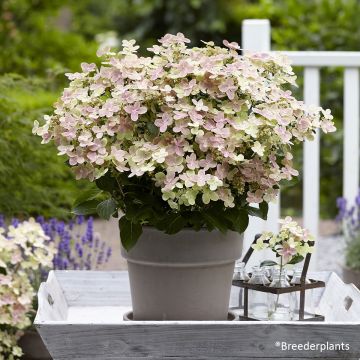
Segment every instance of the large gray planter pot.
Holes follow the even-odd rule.
[[[197,232],[190,229],[186,229],[174,235],[169,235],[150,227],[144,227],[143,233],[135,246],[128,252],[122,248],[122,255],[127,259],[130,281],[134,320],[227,320],[230,292],[235,260],[241,257],[243,241],[243,236],[231,231],[224,235],[217,231],[210,232],[203,230]]]

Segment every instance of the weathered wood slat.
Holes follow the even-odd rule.
[[[55,271],[56,277],[61,285],[68,304],[68,306],[90,306],[99,305],[99,300],[102,306],[111,306],[117,303],[120,303],[124,306],[131,306],[130,288],[127,273],[122,271],[90,271]]]
[[[360,322],[360,307],[359,290],[352,284],[344,284],[340,278],[334,273],[329,278],[327,287],[325,289],[318,307],[319,313],[328,313],[328,320],[333,321],[354,321]]]
[[[131,308],[131,303],[127,272],[105,272],[57,271],[50,274],[49,281],[41,287],[47,292],[40,292],[38,296],[46,296],[40,303],[41,308],[37,315],[35,324],[54,360],[73,360],[154,359],[223,359],[227,360],[238,359],[317,359],[360,358],[360,322],[333,322],[315,323],[293,322],[287,323],[265,322],[169,322],[123,322],[122,315]],[[295,344],[310,342],[315,343],[349,343],[349,351],[285,351],[275,344],[280,341]],[[358,303],[360,296],[357,290],[347,288],[337,276],[324,272],[310,275],[320,280],[333,282],[334,286],[341,286],[340,293],[346,289],[355,290],[351,295]],[[239,303],[238,288],[233,288],[231,305],[237,307]],[[324,312],[333,312],[335,304],[329,299],[330,305],[324,308]],[[48,293],[53,298],[52,304],[46,304]],[[54,311],[62,316],[52,316]],[[322,291],[315,296],[320,299]],[[58,307],[67,307],[62,310]]]
[[[125,323],[121,326],[117,325],[53,325],[47,328],[46,332],[41,332],[44,341],[55,360],[82,359],[97,359],[101,360],[114,359],[128,359],[139,357],[153,357],[159,359],[166,357],[217,359],[237,358],[241,359],[272,358],[290,358],[292,354],[297,357],[308,358],[324,357],[329,359],[340,356],[346,356],[360,357],[359,339],[360,324],[342,324],[330,326],[326,324],[308,324],[307,326],[294,324],[256,324],[252,323],[216,324],[135,324]],[[288,343],[305,343],[309,340],[313,343],[349,343],[350,351],[337,352],[333,351],[318,352],[314,351],[283,351],[274,344],[278,341],[284,341]]]

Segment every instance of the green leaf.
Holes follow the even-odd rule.
[[[98,204],[96,210],[99,216],[104,219],[109,220],[112,214],[113,215],[117,209],[117,205],[114,199],[110,198],[106,200],[105,200]]]
[[[181,215],[177,213],[172,213],[170,214],[166,214],[158,220],[155,224],[156,228],[168,234],[174,234],[178,232],[184,228],[186,226],[187,222],[186,218],[185,218]]]
[[[258,208],[251,206],[247,206],[246,209],[249,215],[253,216],[258,217],[264,220],[267,220],[268,206],[268,202],[267,204],[264,200],[263,202],[259,204],[259,208]]]
[[[263,202],[259,204],[259,209],[261,213],[261,219],[266,220],[267,220],[267,216],[269,208],[268,203],[264,201]]]
[[[286,264],[294,265],[303,261],[304,259],[304,257],[300,255],[296,255]]]
[[[292,187],[298,184],[299,183],[299,179],[298,177],[294,177],[290,180],[286,180],[284,179],[279,182],[280,188],[283,189]]]
[[[239,233],[243,233],[246,229],[248,226],[249,221],[249,217],[247,212],[245,209],[241,209],[233,208],[234,209],[230,209],[225,212],[226,217],[231,221],[232,225],[232,229],[238,232]]]
[[[205,211],[202,213],[204,218],[212,227],[217,228],[220,232],[225,233],[228,229],[227,223],[222,220],[220,216],[213,215],[210,211]]]
[[[204,219],[200,212],[196,211],[193,211],[185,214],[187,221],[192,227],[195,231],[197,231],[201,230],[204,226]]]
[[[96,184],[99,189],[112,193],[113,191],[118,189],[118,185],[116,179],[113,177],[112,176],[110,172],[108,171],[107,173],[95,181]]]
[[[139,223],[135,223],[131,221],[124,216],[119,220],[120,235],[121,241],[121,242],[124,248],[128,251],[134,246],[141,235],[142,233],[142,225]]]
[[[86,215],[95,214],[96,212],[97,206],[99,202],[99,201],[94,199],[92,200],[86,201],[80,204],[79,204],[72,209],[72,213],[76,215]]]
[[[94,199],[98,196],[102,194],[102,191],[95,187],[91,187],[93,188],[89,188],[81,192],[74,202],[73,207],[75,207],[87,201],[93,200]]]
[[[187,222],[185,218],[178,214],[173,214],[176,215],[172,217],[167,219],[167,225],[165,231],[166,234],[174,234],[178,232],[183,229],[186,225]]]
[[[260,267],[269,266],[274,266],[278,264],[278,263],[272,260],[265,260],[261,262]]]
[[[147,122],[147,125],[146,125],[149,132],[151,136],[156,137],[159,133],[159,128],[152,122]]]

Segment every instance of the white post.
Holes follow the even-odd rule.
[[[247,19],[242,22],[242,48],[246,51],[269,52],[271,49],[271,29],[269,20],[265,19]]]
[[[261,52],[269,52],[271,49],[271,29],[269,20],[265,19],[247,19],[242,22],[242,48],[244,52],[248,51]],[[269,204],[269,209],[268,220],[266,223],[259,218],[251,217],[248,228],[245,233],[244,242],[244,250],[247,250],[254,239],[254,236],[258,233],[262,232],[265,228],[272,231],[277,231],[277,225],[280,209],[279,201],[275,204]],[[254,254],[251,259],[250,265],[255,264],[259,261]]]
[[[359,103],[359,68],[346,68],[344,71],[344,149],[343,188],[343,196],[352,204],[358,193],[359,183]]]
[[[319,210],[320,188],[320,140],[319,133],[317,130],[313,142],[305,141],[304,148],[304,160],[303,169],[304,173],[303,194],[303,211],[304,227],[310,230],[310,231],[315,237],[316,241],[318,240],[319,224],[319,218],[320,214]],[[320,102],[320,70],[316,67],[306,67],[304,70],[304,102],[308,105],[314,105],[318,106]],[[314,253],[311,268],[313,271],[316,267],[316,252]]]

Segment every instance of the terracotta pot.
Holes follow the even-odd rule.
[[[209,232],[205,230],[197,232],[190,229],[186,229],[174,235],[169,235],[150,227],[146,227],[136,245],[128,252],[122,248],[122,255],[127,258],[131,290],[134,320],[227,320],[230,292],[235,260],[241,257],[243,236],[231,231],[224,235],[217,231]]]
[[[46,348],[40,336],[36,330],[27,330],[23,336],[20,339],[18,343],[21,348],[22,348],[24,355],[21,359],[24,360],[53,360]]]
[[[343,281],[346,283],[352,283],[360,289],[360,271],[358,271],[351,269],[347,267],[343,267],[342,269],[342,273]]]

